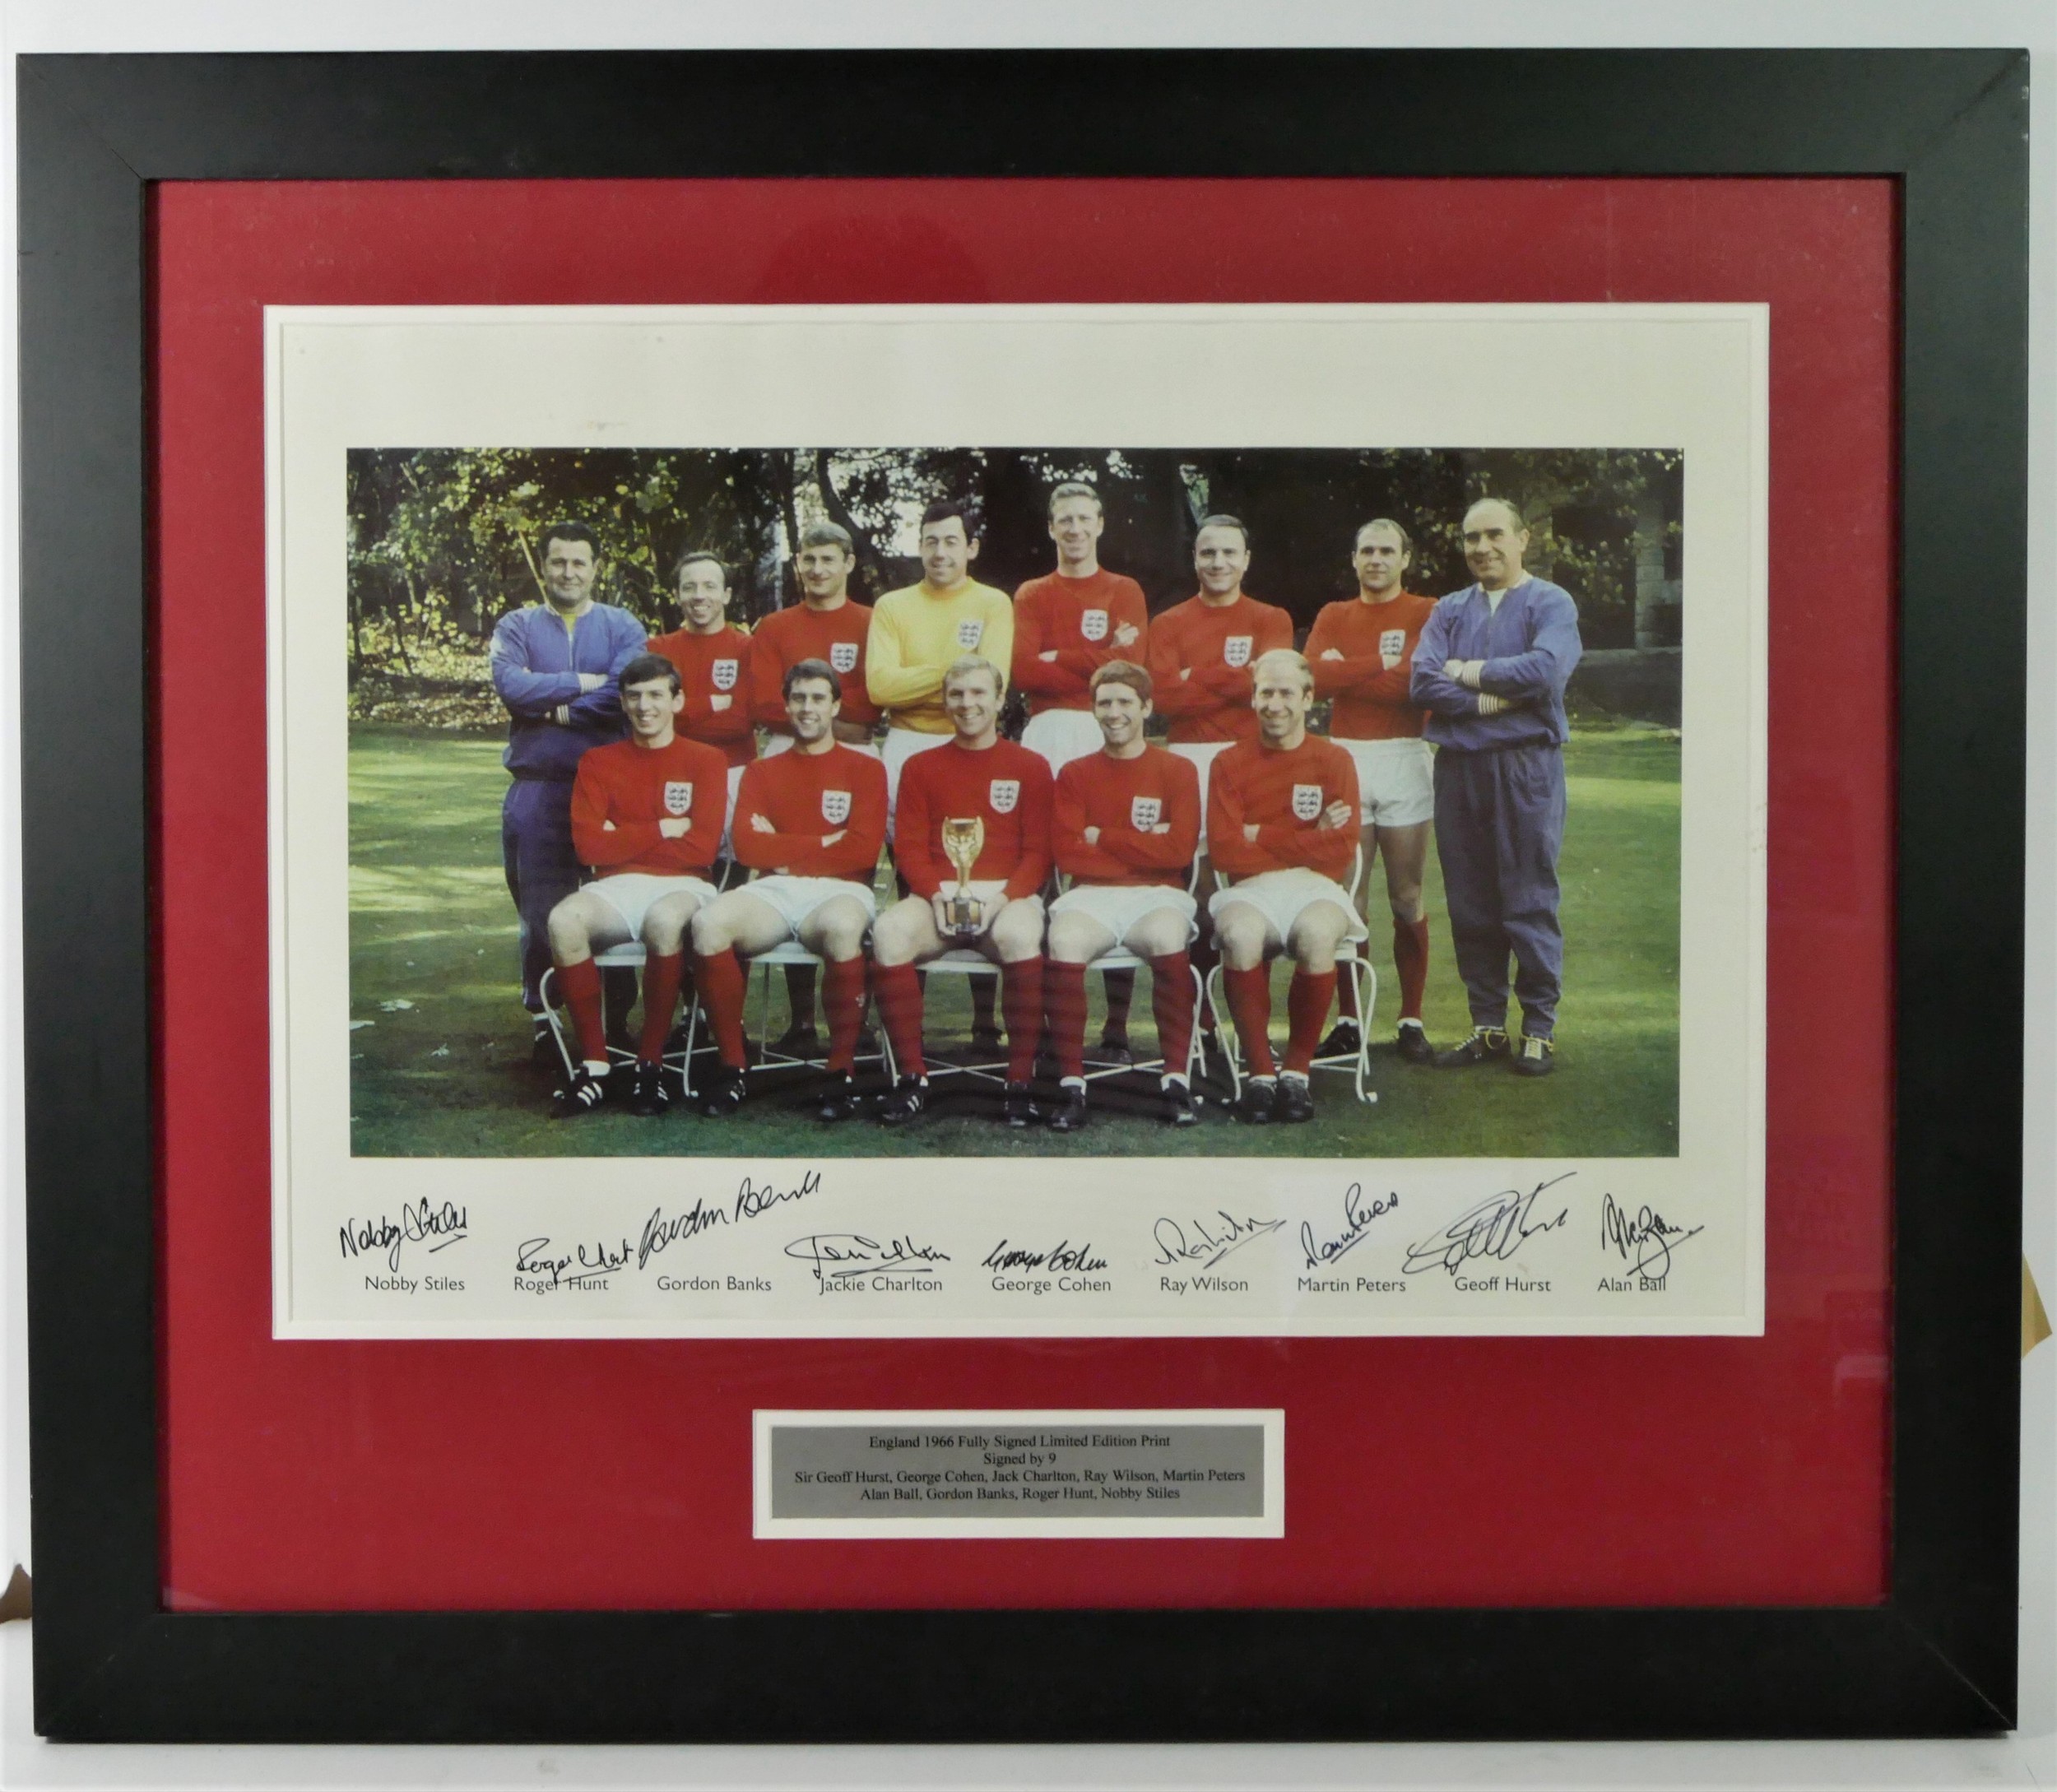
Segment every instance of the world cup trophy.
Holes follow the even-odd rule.
[[[980,931],[981,904],[969,890],[973,869],[982,853],[984,842],[983,817],[945,818],[941,824],[941,846],[956,875],[957,891],[947,904],[947,914],[953,932],[961,939],[975,938]]]

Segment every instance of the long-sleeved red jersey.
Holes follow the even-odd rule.
[[[1149,628],[1148,666],[1154,685],[1154,708],[1169,720],[1169,740],[1186,744],[1252,740],[1258,727],[1251,705],[1253,686],[1249,668],[1265,652],[1293,646],[1293,626],[1289,612],[1243,595],[1228,606],[1211,606],[1196,595],[1155,617]]]
[[[1136,758],[1121,759],[1104,751],[1069,761],[1057,777],[1053,800],[1052,841],[1056,867],[1080,884],[1138,885],[1185,884],[1198,843],[1200,804],[1197,768],[1191,761],[1152,745]],[[1084,838],[1088,826],[1100,830],[1097,843]]]
[[[879,712],[868,696],[865,672],[865,646],[871,618],[871,607],[847,599],[834,609],[819,611],[803,603],[781,610],[759,620],[750,638],[750,673],[753,720],[778,733],[791,734],[782,689],[785,672],[801,660],[816,659],[829,664],[839,678],[842,722],[868,725],[876,721]]]
[[[1144,592],[1133,578],[1100,569],[1084,579],[1055,573],[1023,583],[1015,595],[1015,628],[1010,678],[1015,687],[1030,695],[1032,711],[1090,708],[1089,678],[1101,665],[1118,659],[1144,664],[1149,622]],[[1117,646],[1114,637],[1125,624],[1135,628],[1137,638],[1127,646]],[[1047,662],[1040,656],[1052,650],[1057,657]]]
[[[797,748],[755,761],[745,769],[740,784],[731,837],[734,856],[754,870],[869,882],[875,871],[885,838],[888,788],[883,763],[873,755],[838,743],[819,754]],[[770,824],[771,832],[760,831],[755,824],[759,817]],[[825,843],[828,835],[842,835],[833,847]]]
[[[1260,740],[1240,743],[1216,756],[1210,768],[1207,824],[1210,857],[1214,866],[1236,878],[1294,866],[1310,868],[1340,883],[1347,877],[1358,843],[1358,784],[1354,761],[1347,751],[1327,740],[1308,734],[1295,749],[1274,749]],[[1353,819],[1343,827],[1326,829],[1319,825],[1325,809],[1338,801],[1348,804]],[[1245,824],[1257,824],[1256,840],[1245,838]]]
[[[573,843],[580,862],[608,873],[680,876],[707,870],[717,854],[727,816],[728,762],[717,749],[676,734],[666,746],[652,749],[632,738],[592,749],[578,761],[570,807]],[[675,839],[662,835],[659,822],[680,817],[690,822],[689,832]]]
[[[652,638],[648,650],[666,657],[680,670],[685,702],[679,722],[680,731],[720,750],[730,765],[746,764],[755,758],[755,740],[751,715],[750,637],[731,624],[710,635],[698,635],[685,629]],[[728,699],[727,707],[716,711],[711,703],[717,696]]]
[[[940,847],[943,820],[978,816],[984,821],[984,847],[973,869],[973,880],[1005,880],[1007,899],[1016,900],[1040,890],[1050,874],[1052,779],[1042,755],[1003,738],[987,749],[969,749],[954,738],[948,745],[918,754],[907,761],[901,773],[894,826],[895,857],[912,892],[930,898],[957,875]]]
[[[1318,614],[1304,650],[1313,672],[1316,697],[1334,699],[1329,734],[1335,738],[1377,740],[1409,738],[1421,735],[1428,713],[1409,698],[1412,657],[1423,624],[1436,606],[1432,599],[1404,592],[1381,603],[1354,598],[1326,605]],[[1344,654],[1342,660],[1326,660],[1321,656],[1331,648]]]

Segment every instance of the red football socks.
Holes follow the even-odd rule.
[[[695,954],[696,975],[703,1005],[707,1010],[722,1064],[730,1070],[741,1070],[748,1067],[743,1028],[743,1010],[746,990],[746,976],[732,949],[708,956]]]
[[[922,991],[916,969],[912,965],[888,966],[874,967],[873,987],[879,1014],[894,1053],[898,1075],[921,1077],[926,1073],[922,1052]]]
[[[1195,992],[1189,954],[1182,952],[1151,958],[1153,1011],[1166,1076],[1186,1076],[1195,1018]]]
[[[852,1072],[866,1000],[865,960],[861,957],[844,962],[829,961],[822,979],[823,1004],[827,1019],[829,1045],[826,1069],[830,1072]]]
[[[1087,1023],[1086,968],[1084,964],[1046,960],[1042,973],[1049,1040],[1062,1078],[1083,1079],[1084,1035]]]
[[[1044,999],[1044,960],[1040,955],[1003,965],[1001,975],[1001,1002],[1008,1042],[1008,1076],[1010,1082],[1024,1083],[1031,1079],[1042,1028]]]
[[[683,950],[671,954],[648,954],[643,991],[643,1016],[638,1048],[638,1063],[661,1063],[684,976],[685,956]]]
[[[1337,986],[1337,973],[1333,968],[1323,973],[1312,973],[1302,968],[1295,971],[1289,985],[1288,998],[1289,1033],[1284,1070],[1303,1076],[1309,1071]]]
[[[1267,966],[1261,965],[1244,971],[1225,967],[1222,973],[1228,1005],[1247,1065],[1247,1074],[1254,1077],[1270,1077],[1277,1074],[1268,1033],[1270,1014],[1270,974]]]
[[[557,980],[565,1003],[569,1007],[582,1058],[587,1062],[604,1064],[609,1062],[602,1009],[601,976],[597,963],[590,958],[573,964],[558,967]]]
[[[1428,922],[1425,917],[1412,922],[1395,919],[1393,925],[1394,959],[1400,991],[1400,1019],[1419,1019],[1428,964]]]

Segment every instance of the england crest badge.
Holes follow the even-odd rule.
[[[960,649],[966,652],[975,652],[982,643],[984,624],[982,620],[968,618],[959,620],[956,629],[956,642]]]
[[[1131,815],[1131,827],[1139,832],[1147,832],[1154,828],[1162,819],[1163,805],[1161,798],[1138,796],[1132,798]]]
[[[830,646],[829,658],[832,668],[840,675],[847,675],[855,671],[860,650],[856,642],[836,642]]]
[[[690,813],[694,787],[690,781],[666,781],[664,788],[663,797],[666,811],[672,816],[684,816]]]
[[[1223,645],[1224,662],[1230,666],[1240,668],[1250,664],[1253,639],[1251,635],[1237,635],[1225,638]]]
[[[1020,792],[1020,781],[1013,779],[994,779],[989,784],[989,800],[991,807],[996,815],[1011,814],[1017,805]]]
[[[1322,787],[1319,784],[1296,784],[1293,787],[1292,805],[1293,814],[1298,820],[1311,821],[1319,818],[1324,806]]]
[[[1406,635],[1403,629],[1387,629],[1381,632],[1379,638],[1379,650],[1381,658],[1389,662],[1396,662],[1401,655]]]
[[[725,693],[732,690],[737,680],[739,661],[733,657],[715,660],[712,664],[712,680],[716,690]]]
[[[1089,609],[1081,613],[1080,627],[1083,637],[1089,642],[1097,643],[1105,639],[1109,631],[1109,615],[1105,609]]]
[[[825,789],[821,793],[821,810],[824,819],[832,825],[839,826],[848,820],[852,809],[852,796],[848,791]]]

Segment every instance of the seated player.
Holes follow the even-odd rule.
[[[1150,675],[1140,666],[1117,661],[1100,666],[1090,679],[1093,712],[1105,743],[1101,752],[1069,761],[1057,777],[1053,801],[1052,844],[1056,866],[1075,881],[1051,907],[1044,979],[1050,1042],[1058,1063],[1062,1101],[1048,1121],[1052,1130],[1073,1131],[1085,1125],[1088,1109],[1084,1069],[1087,965],[1119,945],[1150,961],[1154,1007],[1163,1065],[1161,1082],[1167,1122],[1189,1126],[1198,1120],[1188,1082],[1187,1060],[1194,1023],[1195,996],[1188,947],[1196,932],[1196,900],[1185,886],[1200,838],[1200,793],[1197,772],[1188,760],[1146,742],[1144,731],[1152,711]]]
[[[1207,826],[1212,862],[1235,881],[1211,896],[1209,906],[1222,954],[1227,999],[1249,1070],[1238,1106],[1238,1117],[1252,1123],[1308,1121],[1314,1112],[1308,1074],[1335,991],[1337,950],[1344,941],[1362,941],[1367,933],[1344,886],[1356,847],[1359,795],[1354,762],[1344,749],[1307,732],[1306,718],[1313,701],[1313,676],[1306,658],[1289,648],[1264,653],[1253,666],[1257,740],[1233,745],[1217,757],[1211,769]],[[1289,1041],[1282,1073],[1274,1061],[1268,1032],[1270,1013],[1269,956],[1280,951],[1292,956],[1296,967],[1289,993]]]
[[[912,894],[879,916],[873,930],[874,984],[878,1010],[898,1062],[898,1079],[880,1113],[885,1125],[905,1125],[925,1110],[928,1086],[922,1048],[923,993],[916,966],[957,946],[968,946],[1001,965],[1002,1000],[1009,1056],[1003,1117],[1010,1126],[1024,1127],[1038,1118],[1029,1086],[1042,1018],[1043,885],[1050,872],[1051,774],[1042,756],[997,734],[1004,680],[991,661],[967,655],[945,673],[942,695],[954,733],[946,745],[907,759],[901,777],[893,841],[898,869]],[[980,820],[984,840],[967,885],[975,930],[968,938],[955,932],[950,906],[959,887],[942,843],[946,819]]]
[[[838,1121],[856,1112],[852,1069],[865,1000],[863,942],[876,909],[873,884],[885,831],[886,787],[884,767],[876,757],[838,741],[833,731],[840,705],[840,680],[827,662],[803,659],[787,669],[782,679],[792,749],[755,762],[743,772],[731,831],[734,856],[759,874],[754,881],[700,908],[691,922],[697,983],[717,1042],[722,1068],[703,1100],[703,1112],[717,1117],[734,1112],[744,1098],[746,1061],[743,1026],[747,959],[793,939],[825,961],[824,995],[830,1044],[820,1118]]]
[[[548,933],[558,983],[571,1010],[583,1062],[554,1102],[557,1118],[572,1118],[592,1111],[607,1098],[611,1078],[595,952],[638,940],[646,947],[643,1022],[632,1089],[633,1112],[648,1117],[662,1112],[668,1101],[661,1061],[682,982],[685,933],[696,910],[717,894],[703,875],[714,861],[726,822],[728,766],[722,753],[676,731],[685,700],[677,667],[663,656],[647,652],[629,662],[620,675],[620,698],[629,733],[625,740],[590,750],[579,761],[570,805],[573,839],[579,861],[604,874],[558,903],[549,916]]]

